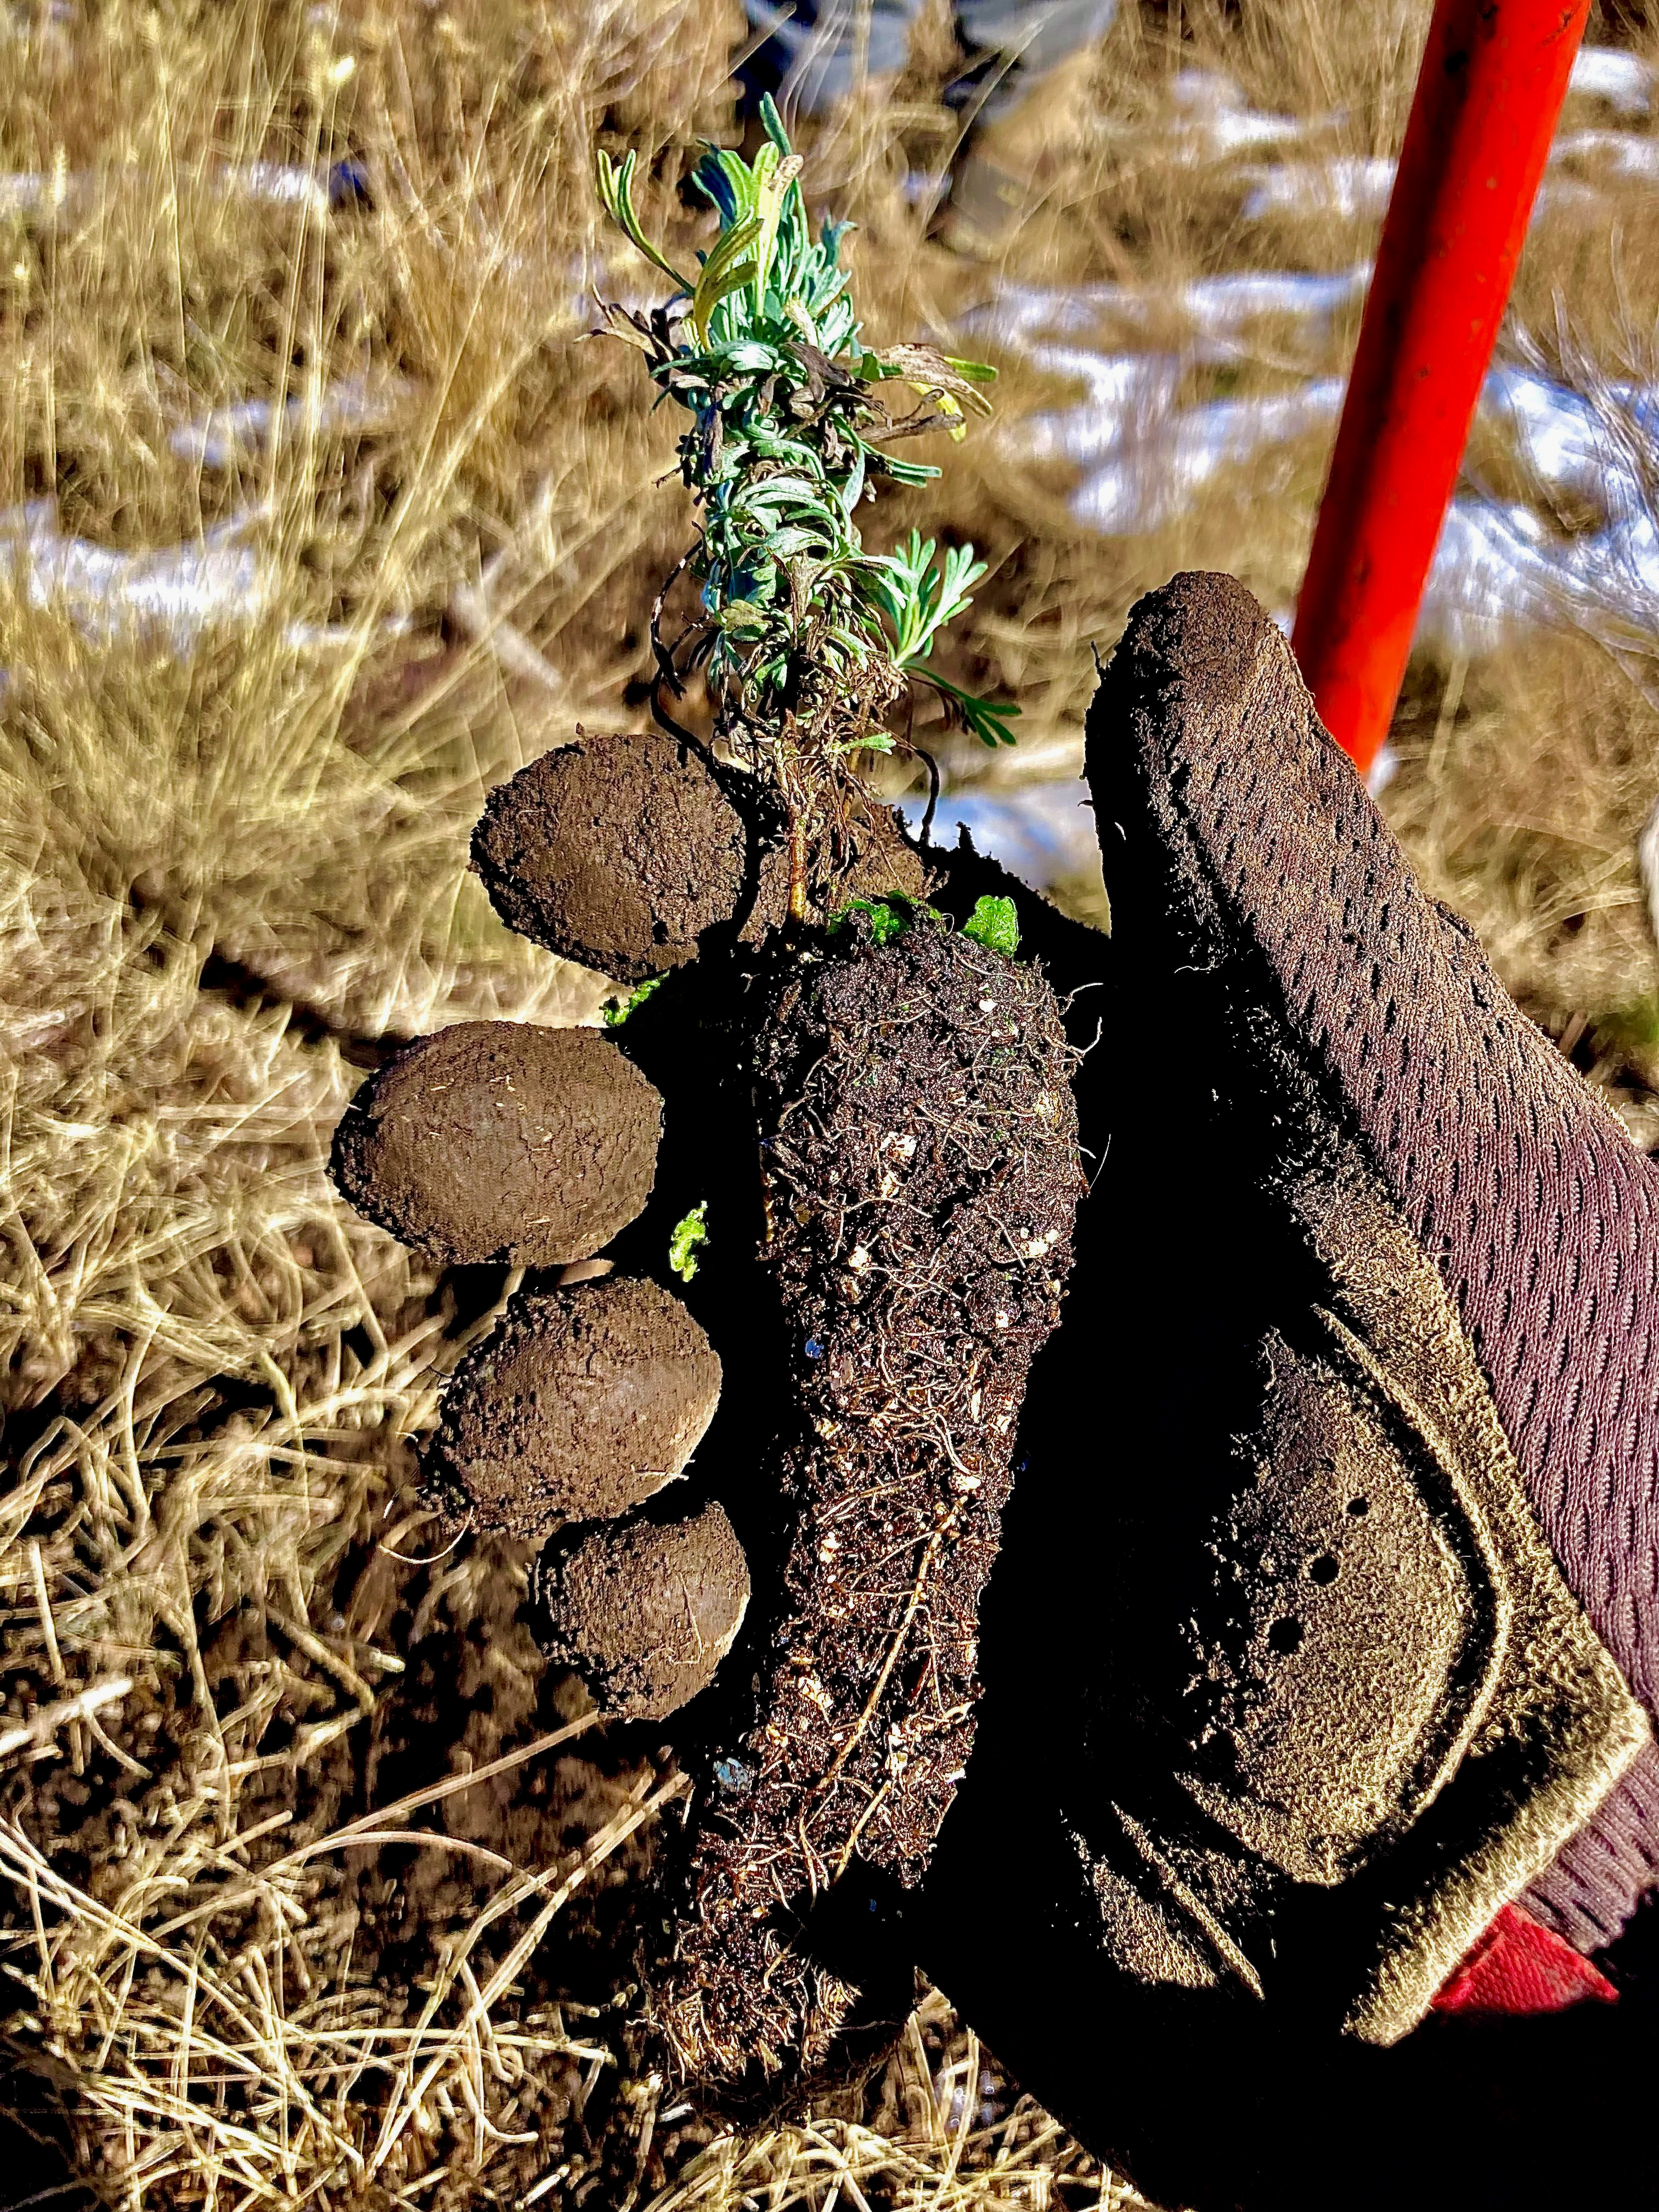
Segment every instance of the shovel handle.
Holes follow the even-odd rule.
[[[1364,771],[1386,738],[1407,664],[1421,598],[1589,11],[1590,0],[1438,0],[1430,28],[1292,632],[1292,645],[1327,729]]]

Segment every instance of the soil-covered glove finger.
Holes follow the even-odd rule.
[[[604,1711],[623,1719],[665,1719],[708,1688],[740,1630],[751,1591],[745,1554],[724,1508],[712,1501],[691,1516],[664,1523],[640,1518],[591,1530],[568,1545],[550,1547],[538,1562],[532,1585],[544,1614],[544,1643],[551,1658],[573,1668],[588,1682]]]
[[[473,836],[473,862],[503,921],[545,948],[635,986],[663,975],[738,936],[751,943],[784,921],[788,902],[788,856],[782,827],[764,793],[686,743],[661,733],[590,733],[579,729],[572,741],[544,755],[493,792]],[[927,884],[924,866],[883,809],[868,808],[847,823],[835,866],[833,897],[841,903],[894,894],[921,898]]]
[[[638,1070],[602,1036],[586,1029],[551,1030],[502,1021],[461,1023],[401,1049],[362,1086],[337,1128],[330,1165],[337,1188],[365,1215],[442,1266],[492,1263],[541,1268],[585,1260],[606,1245],[643,1210],[652,1188],[661,1131],[661,1097]]]
[[[680,1477],[713,1419],[720,1396],[722,1365],[705,1332],[677,1299],[653,1281],[614,1276],[522,1291],[511,1300],[499,1328],[465,1355],[444,1385],[438,1429],[425,1454],[424,1472],[431,1492],[463,1526],[542,1542],[571,1522],[611,1518],[635,1508]]]
[[[649,1207],[662,1137],[662,1096],[610,1038],[592,1031],[477,1022],[438,1033],[400,1052],[362,1088],[337,1132],[331,1158],[336,1183],[356,1207],[432,1258],[452,1267],[492,1263],[533,1271],[495,1331],[449,1376],[422,1469],[439,1537],[471,1533],[542,1547],[574,1528],[539,1576],[543,1639],[619,1717],[659,1717],[707,1688],[739,1626],[750,1587],[742,1550],[719,1507],[639,1519],[635,1510],[683,1475],[718,1406],[722,1368],[705,1333],[666,1289],[592,1260]],[[650,739],[609,740],[599,776],[578,744],[554,778],[544,761],[497,792],[477,834],[493,896],[508,921],[631,983],[695,957],[699,929],[729,917],[743,878],[744,826],[697,763]],[[610,1602],[622,1586],[635,1589],[629,1607]]]
[[[660,1717],[707,1690],[739,1628],[750,1589],[744,1551],[720,1508],[639,1511],[683,1475],[720,1402],[722,1364],[701,1326],[664,1287],[590,1258],[648,1208],[660,1139],[661,1096],[613,1042],[592,1031],[482,1022],[459,1025],[405,1048],[364,1085],[337,1130],[331,1162],[337,1187],[362,1212],[429,1256],[452,1267],[490,1263],[533,1270],[493,1332],[463,1357],[441,1395],[439,1426],[422,1453],[422,1481],[439,1538],[493,1537],[549,1551],[537,1579],[542,1640],[551,1655],[581,1674],[604,1710],[623,1718]]]

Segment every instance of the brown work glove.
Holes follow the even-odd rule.
[[[1441,2200],[1504,2203],[1595,2153],[1574,2107],[1613,2108],[1654,2032],[1652,1988],[1549,2021],[1493,2019],[1588,1992],[1570,1957],[1610,1944],[1659,1873],[1659,1765],[1647,1728],[1659,1681],[1659,1174],[1496,981],[1465,925],[1427,900],[1348,763],[1322,731],[1283,638],[1241,588],[1218,577],[1183,576],[1137,607],[1091,714],[1086,762],[1114,913],[1112,1011],[1079,1103],[1111,1143],[1081,1217],[1073,1295],[1028,1411],[1023,1475],[986,1616],[988,1696],[973,1768],[929,1881],[927,1966],[1017,2075],[1161,2200],[1204,2203]],[[1022,1876],[987,1893],[986,1867],[1012,1858]]]
[[[818,1896],[787,1898],[769,1955],[801,1992],[799,2016],[869,2049],[919,1960],[1031,2091],[1166,2201],[1280,2203],[1331,2185],[1325,2144],[1361,2136],[1373,2178],[1463,2128],[1486,2173],[1499,2152],[1468,2077],[1494,2038],[1560,2024],[1492,2021],[1593,1987],[1574,1958],[1612,1940],[1656,1874],[1659,1771],[1647,1723],[1659,1674],[1659,1180],[1594,1096],[1510,1002],[1462,924],[1427,902],[1347,763],[1320,729],[1282,637],[1237,585],[1189,575],[1139,606],[1091,715],[1088,766],[1115,922],[1111,945],[1018,902],[1058,987],[1081,1042],[1100,1030],[1076,1085],[1091,1173],[1065,1324],[1038,1364],[1012,1459],[1020,1472],[984,1614],[978,1739],[933,1861],[849,1843]],[[767,953],[714,944],[764,917],[764,867],[678,815],[644,843],[694,898],[720,876],[750,887],[668,938],[706,955],[638,1012],[597,1073],[588,1042],[547,1042],[515,1094],[527,1141],[500,1149],[490,1222],[456,1219],[468,1124],[442,1118],[489,1037],[408,1055],[355,1109],[336,1156],[347,1192],[431,1249],[470,1233],[468,1256],[579,1258],[605,1243],[630,1277],[660,1273],[667,1218],[707,1197],[711,1241],[686,1297],[726,1365],[722,1406],[698,1458],[732,1511],[639,1502],[696,1443],[714,1389],[708,1351],[662,1288],[605,1291],[642,1305],[659,1389],[635,1357],[627,1387],[659,1408],[646,1446],[582,1473],[580,1406],[616,1402],[605,1311],[557,1291],[558,1344],[530,1306],[453,1386],[432,1469],[434,1504],[526,1535],[564,1517],[541,1570],[549,1642],[623,1713],[681,1711],[682,1747],[699,1780],[677,1955],[659,1963],[671,2034],[707,1966],[698,1944],[744,1806],[767,1781],[767,1712],[806,1498],[768,1493],[767,1443],[802,1392],[763,1267],[750,1095],[769,1073],[740,987],[767,994]],[[998,1291],[1031,1352],[1051,1319],[1047,1256]],[[641,1130],[654,1111],[633,1060],[670,1098],[654,1199],[641,1212]],[[991,882],[983,864],[963,860],[928,895],[961,919]],[[526,1255],[512,1224],[562,1208],[564,1245]],[[1058,1207],[1044,1251],[1063,1266],[1068,1154],[1048,1156]],[[750,2075],[808,2073],[825,2053],[767,2049]],[[531,902],[495,894],[520,927],[548,913],[547,885]],[[984,1517],[949,1525],[986,1551],[1001,1491]],[[754,1559],[753,1601],[744,1595],[733,1523]],[[916,953],[962,940],[917,922]],[[1404,2084],[1413,2124],[1391,2134]]]

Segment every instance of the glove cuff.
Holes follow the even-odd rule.
[[[1591,1825],[1569,1840],[1553,1863],[1520,1899],[1526,1911],[1577,1950],[1589,1954],[1613,1942],[1644,1894],[1659,1884],[1659,1747],[1650,1741],[1601,1805]]]

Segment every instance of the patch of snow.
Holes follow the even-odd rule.
[[[319,216],[353,202],[368,202],[370,196],[367,174],[360,162],[343,161],[320,173],[302,166],[267,161],[220,167],[212,175],[220,192],[276,204],[301,204]],[[0,217],[49,216],[84,200],[98,180],[94,171],[0,172]]]
[[[187,657],[206,629],[256,623],[269,617],[276,601],[276,579],[247,538],[264,515],[254,510],[208,530],[199,542],[137,553],[119,551],[60,534],[51,501],[0,514],[0,575],[19,579],[29,605],[40,609],[61,600],[82,634],[101,645],[112,642],[133,626],[156,626],[180,658]],[[296,648],[340,646],[356,635],[349,627],[293,623],[283,634]],[[397,634],[409,626],[398,619],[386,634]]]
[[[1393,781],[1399,768],[1399,757],[1392,744],[1385,741],[1379,749],[1364,776],[1366,789],[1374,800],[1379,799]]]
[[[1533,221],[1556,213],[1572,210],[1586,215],[1601,215],[1606,208],[1606,193],[1601,186],[1578,178],[1551,173],[1542,178],[1534,203]]]
[[[247,400],[215,410],[171,433],[167,442],[176,455],[204,469],[225,469],[248,457],[270,441],[277,411],[268,400]],[[282,410],[283,422],[290,429],[303,427],[308,409],[314,407],[318,432],[325,436],[355,430],[368,433],[383,428],[413,388],[406,380],[394,380],[374,385],[361,378],[352,378],[326,388],[313,400],[302,394],[289,395]]]
[[[1450,656],[1474,657],[1498,651],[1530,626],[1573,624],[1613,644],[1651,637],[1659,629],[1659,530],[1644,510],[1619,514],[1602,530],[1560,540],[1524,504],[1462,498],[1453,501],[1443,526],[1420,611],[1417,639]]]
[[[321,171],[302,165],[265,161],[223,167],[216,174],[220,191],[272,204],[298,204],[321,216],[343,205],[371,199],[367,174],[360,162],[344,159]]]
[[[1279,318],[1326,329],[1337,311],[1362,298],[1370,276],[1369,260],[1337,272],[1247,271],[1192,280],[1175,289],[1173,300],[1194,327],[1210,338],[1232,341],[1253,321]]]
[[[1656,800],[1655,805],[1638,841],[1638,853],[1640,872],[1646,896],[1650,919],[1656,938],[1659,938],[1659,800]]]
[[[21,575],[29,605],[41,609],[61,599],[85,634],[106,643],[129,622],[154,621],[161,625],[180,656],[191,649],[203,629],[216,622],[258,620],[268,611],[271,594],[254,550],[244,542],[252,518],[239,518],[207,532],[199,544],[185,544],[144,553],[121,552],[60,535],[49,502],[33,502],[21,514],[21,527],[0,537],[0,570]]]
[[[1601,526],[1562,540],[1523,507],[1492,506],[1478,523],[1471,514],[1456,521],[1443,554],[1451,573],[1464,572],[1471,580],[1466,592],[1480,631],[1490,638],[1514,631],[1484,599],[1499,584],[1513,600],[1517,621],[1574,620],[1613,642],[1633,630],[1649,635],[1659,629],[1659,532],[1650,512],[1646,487],[1615,428],[1603,422],[1586,398],[1528,369],[1505,365],[1489,373],[1481,408],[1504,416],[1513,428],[1520,453],[1547,490],[1582,499],[1601,511]],[[1630,384],[1612,386],[1612,398],[1628,414],[1635,434],[1648,436],[1659,426],[1659,392]]]
[[[1000,285],[992,301],[966,312],[960,319],[963,331],[1016,348],[1044,336],[1077,333],[1092,330],[1099,322],[1105,301],[1126,289],[1114,284],[1052,288],[1009,283]]]
[[[1178,73],[1171,88],[1171,98],[1179,115],[1170,137],[1176,149],[1190,158],[1223,158],[1240,152],[1297,143],[1342,121],[1340,112],[1307,118],[1257,111],[1249,106],[1237,83],[1220,71],[1189,69]]]
[[[1099,867],[1098,848],[1086,785],[1075,775],[1052,783],[1037,784],[994,796],[967,793],[941,796],[933,823],[933,842],[942,847],[954,847],[960,828],[965,825],[977,848],[1000,861],[1014,876],[1040,890],[1062,879],[1095,874]],[[902,807],[912,830],[919,829],[926,802],[911,799]]]
[[[0,172],[0,218],[53,213],[79,197],[88,181],[82,173],[62,170],[52,172]]]
[[[1177,73],[1169,91],[1172,104],[1184,114],[1198,115],[1237,110],[1243,106],[1243,93],[1234,80],[1220,70],[1200,68],[1185,68]]]
[[[1499,649],[1553,603],[1555,581],[1542,525],[1530,509],[1517,502],[1491,502],[1474,498],[1458,498],[1448,508],[1419,610],[1415,641],[1451,659],[1472,659]]]
[[[1080,462],[1097,462],[1123,451],[1152,423],[1161,431],[1171,412],[1182,375],[1181,363],[1172,356],[1155,354],[1097,355],[1081,349],[1042,345],[1030,349],[1033,364],[1088,384],[1090,396],[1079,405],[1034,416],[1018,427],[1018,450],[1038,458],[1061,457]]]
[[[1514,431],[1519,450],[1529,467],[1552,491],[1594,498],[1603,483],[1608,458],[1607,437],[1589,404],[1580,396],[1524,368],[1501,365],[1489,371],[1481,397],[1480,408],[1506,420]]]
[[[228,193],[274,204],[300,204],[313,213],[326,214],[331,200],[328,178],[307,167],[258,160],[251,163],[226,166],[219,173],[220,188]]]
[[[1580,162],[1592,167],[1604,179],[1659,181],[1659,137],[1619,130],[1585,130],[1559,134],[1550,154],[1552,165],[1565,162]]]
[[[1267,168],[1253,168],[1243,173],[1250,186],[1242,210],[1246,220],[1259,221],[1276,216],[1298,220],[1334,218],[1347,222],[1380,220],[1386,211],[1397,166],[1390,157],[1335,155],[1321,161],[1291,162]]]
[[[1619,48],[1586,46],[1580,48],[1571,68],[1569,92],[1602,100],[1620,112],[1634,117],[1650,112],[1654,75],[1652,64],[1640,56]]]
[[[1334,423],[1342,402],[1343,379],[1316,378],[1286,393],[1215,401],[1169,416],[1158,429],[1147,425],[1133,444],[1088,477],[1073,495],[1073,512],[1106,535],[1133,535],[1161,526],[1182,513],[1198,489],[1224,469],[1246,464],[1263,451]]]
[[[1310,339],[1323,337],[1336,312],[1363,297],[1371,270],[1368,261],[1336,272],[1242,271],[1197,278],[1159,289],[1111,283],[1063,289],[1010,284],[1001,288],[993,301],[963,317],[963,329],[1013,347],[1031,347],[1044,337],[1077,336],[1112,320],[1130,330],[1147,331],[1158,320],[1186,322],[1196,342],[1191,349],[1197,358],[1235,358],[1251,325],[1260,321],[1287,321],[1302,325]]]

